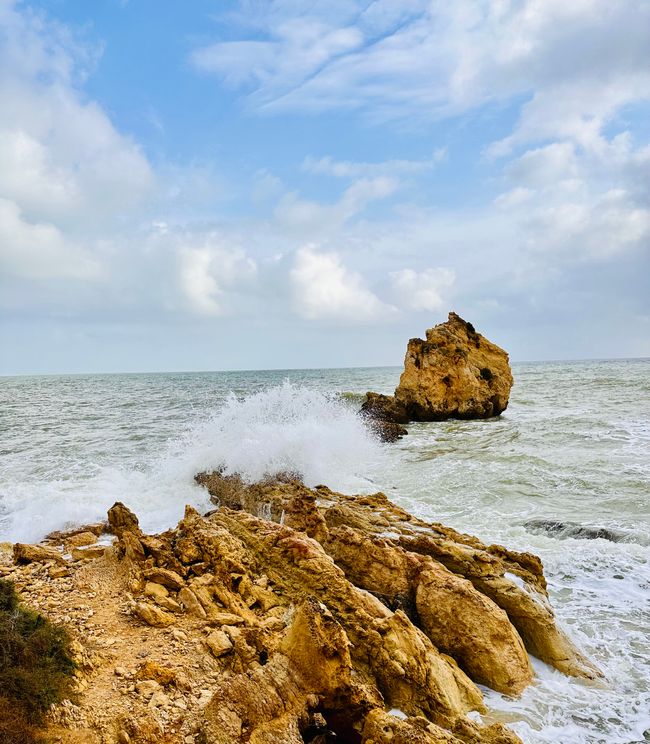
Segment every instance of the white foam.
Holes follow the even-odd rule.
[[[56,472],[53,477],[36,479],[27,472],[24,479],[15,479],[3,488],[0,521],[0,541],[37,541],[50,531],[103,519],[108,508],[118,499],[137,512],[144,530],[159,531],[173,525],[181,518],[186,503],[207,510],[209,503],[206,491],[194,483],[194,476],[198,471],[222,468],[226,474],[239,474],[249,483],[280,470],[299,474],[308,485],[326,484],[336,489],[350,492],[368,489],[364,475],[380,455],[381,446],[350,407],[328,395],[287,382],[238,400],[233,394],[211,415],[191,425],[144,462],[122,462],[100,467],[94,466],[91,472]]]
[[[197,428],[193,433],[188,444],[191,454],[192,472],[220,467],[228,474],[239,474],[247,481],[254,482],[269,474],[280,472],[293,472],[299,474],[308,486],[324,483],[338,490],[358,489],[367,483],[365,475],[380,453],[380,446],[354,411],[334,398],[314,390],[285,383],[240,400],[231,395],[217,415]]]

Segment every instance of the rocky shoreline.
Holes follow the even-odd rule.
[[[8,545],[0,553],[0,576],[13,581],[23,601],[70,629],[77,665],[76,698],[55,707],[49,715],[49,737],[63,744],[191,743],[316,744],[347,742],[364,744],[515,743],[518,737],[488,714],[477,683],[517,696],[534,679],[528,653],[571,675],[595,680],[600,674],[559,628],[549,604],[541,562],[536,556],[490,545],[439,524],[424,523],[390,502],[384,495],[346,496],[321,486],[311,490],[298,481],[278,479],[252,485],[214,473],[197,475],[197,481],[208,489],[217,509],[203,516],[189,506],[179,526],[159,535],[145,535],[132,512],[119,503],[110,510],[106,524],[53,535],[40,546]]]

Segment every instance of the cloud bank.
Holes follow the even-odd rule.
[[[19,329],[57,322],[50,340],[78,338],[70,328],[113,328],[112,344],[119,346],[121,333],[156,327],[181,349],[182,328],[199,327],[216,336],[264,328],[281,344],[311,325],[330,347],[323,357],[337,364],[333,333],[386,334],[388,354],[392,360],[398,340],[440,320],[451,306],[504,332],[520,356],[601,356],[593,341],[597,324],[609,333],[625,324],[637,329],[618,339],[621,354],[650,354],[650,313],[647,280],[650,270],[650,151],[647,124],[650,107],[650,6],[642,0],[611,4],[603,0],[430,3],[421,0],[299,4],[250,0],[216,18],[178,67],[200,84],[205,95],[218,90],[245,124],[263,131],[271,119],[287,123],[287,138],[300,133],[293,161],[279,165],[257,158],[239,178],[236,199],[228,200],[229,173],[205,156],[172,159],[126,131],[103,100],[88,95],[88,83],[102,66],[103,47],[88,41],[82,26],[66,25],[38,6],[0,0],[0,303],[8,344],[26,335]],[[369,132],[371,142],[354,158],[343,140],[342,121]],[[271,363],[242,356],[235,366],[283,366],[282,350]],[[309,135],[311,121],[330,123],[332,136]],[[431,139],[418,154],[407,146],[411,137],[424,141]],[[529,328],[538,328],[539,341],[531,344]]]

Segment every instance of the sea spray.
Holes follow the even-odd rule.
[[[211,419],[197,427],[188,441],[188,450],[193,471],[221,468],[225,474],[237,474],[249,483],[277,473],[294,473],[310,486],[325,483],[334,489],[352,491],[367,486],[367,473],[380,456],[381,447],[353,410],[332,396],[287,382],[241,400],[231,394],[222,409]]]
[[[311,486],[323,483],[342,491],[368,490],[368,475],[379,458],[382,448],[351,407],[332,395],[286,382],[251,395],[238,397],[231,393],[213,409],[197,413],[180,431],[136,462],[87,463],[87,471],[72,462],[67,472],[65,459],[52,463],[51,471],[35,477],[26,471],[21,479],[3,483],[0,493],[0,539],[12,541],[32,541],[40,539],[51,530],[103,519],[108,508],[117,500],[123,501],[138,514],[143,528],[152,531],[164,530],[179,521],[186,503],[205,511],[210,506],[206,492],[194,483],[194,476],[198,471],[220,469],[229,474],[237,474],[250,482],[278,472],[294,473]],[[134,422],[133,432],[144,428],[141,423]]]

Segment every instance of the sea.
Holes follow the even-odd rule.
[[[99,520],[117,499],[136,511],[145,530],[162,530],[177,523],[186,503],[208,510],[207,494],[192,481],[195,472],[219,467],[253,481],[277,470],[299,472],[308,485],[324,484],[347,493],[385,492],[392,500],[421,517],[476,535],[484,541],[533,552],[543,559],[552,603],[562,627],[606,675],[598,684],[568,678],[534,659],[535,681],[517,700],[483,689],[493,717],[509,724],[527,744],[631,744],[650,740],[650,360],[523,363],[512,365],[515,381],[508,409],[498,419],[411,424],[408,436],[394,444],[379,443],[356,414],[365,391],[392,393],[399,379],[399,368],[0,377],[0,541],[36,541],[54,529]]]

